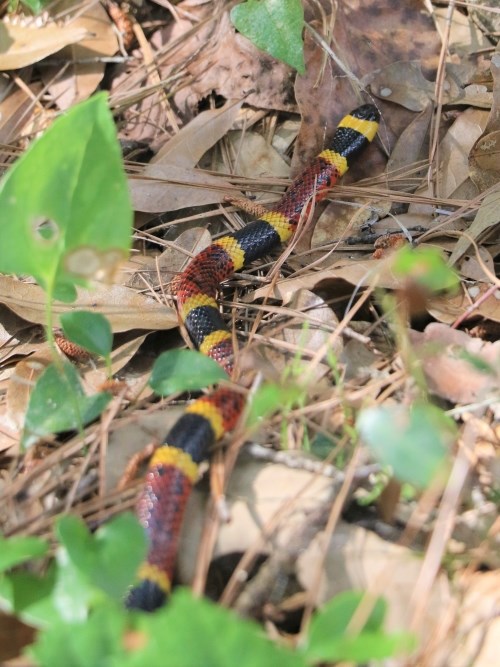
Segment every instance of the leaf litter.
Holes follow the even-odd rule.
[[[105,84],[123,145],[155,153],[145,165],[131,157],[126,161],[130,190],[137,214],[133,254],[111,284],[100,284],[95,291],[80,290],[75,304],[56,304],[55,313],[84,308],[107,315],[116,338],[111,368],[125,388],[112,399],[102,424],[89,424],[82,433],[41,440],[22,456],[18,443],[35,374],[43,370],[45,346],[39,335],[45,309],[42,290],[25,278],[0,278],[2,356],[1,461],[0,494],[3,508],[15,506],[15,513],[0,512],[5,534],[51,535],[55,515],[71,510],[93,524],[133,506],[141,476],[118,486],[130,460],[152,441],[157,443],[180,412],[177,395],[158,400],[145,387],[153,362],[161,351],[183,345],[168,286],[187,261],[216,235],[240,228],[249,217],[234,205],[234,198],[249,197],[248,209],[275,201],[281,189],[326,142],[341,115],[359,103],[362,90],[382,110],[380,138],[316,212],[316,231],[307,230],[280,259],[270,258],[237,274],[220,293],[229,326],[237,333],[243,380],[254,394],[262,383],[294,387],[299,398],[252,433],[238,432],[232,442],[254,442],[237,463],[234,447],[217,467],[218,492],[198,487],[188,513],[179,560],[179,579],[204,589],[286,633],[288,619],[348,588],[382,592],[389,600],[389,630],[414,629],[421,642],[412,663],[430,666],[493,665],[500,627],[491,609],[498,609],[498,495],[500,487],[499,352],[500,287],[497,276],[500,197],[499,141],[500,59],[487,9],[449,9],[427,3],[424,10],[409,2],[340,2],[335,14],[328,3],[306,6],[305,75],[259,51],[232,27],[227,6],[186,0],[167,9],[145,2],[116,29],[117,11],[95,5],[55,3],[38,18],[5,14],[1,29],[0,132],[3,165],[8,166],[55,117]],[[447,446],[450,474],[443,493],[402,488],[351,431],[359,410],[380,408],[402,415],[422,397],[444,409],[459,429],[456,442]],[[421,248],[438,248],[461,280],[456,292],[431,294],[393,272],[391,250],[397,235]],[[286,577],[287,587],[263,604],[258,574],[245,590],[239,572],[263,556]],[[87,393],[98,392],[107,375],[100,360],[89,360],[79,368]],[[221,562],[230,558],[236,570],[220,589]],[[383,489],[396,488],[395,500],[387,505]],[[383,253],[373,253],[382,238],[388,239]]]

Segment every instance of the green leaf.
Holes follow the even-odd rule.
[[[50,4],[51,0],[21,0],[21,4],[29,9],[36,15],[40,13],[44,8],[46,6]]]
[[[60,623],[53,626],[48,630],[39,635],[35,644],[29,648],[28,653],[35,659],[40,667],[119,667],[126,665],[126,652],[124,638],[127,617],[125,611],[112,606],[103,606],[83,623]]]
[[[102,314],[86,311],[73,311],[60,314],[60,322],[65,335],[68,339],[91,353],[105,357],[111,353],[113,336],[109,322]]]
[[[247,425],[251,428],[258,425],[262,421],[278,411],[289,409],[303,398],[305,390],[295,385],[284,387],[280,385],[272,383],[268,383],[261,386],[252,397],[247,416]]]
[[[52,601],[52,595],[55,583],[55,567],[50,567],[41,578],[29,572],[16,572],[0,578],[0,598],[2,608],[16,614],[24,622],[35,627],[42,628],[47,627],[58,620],[59,616]]]
[[[449,450],[456,437],[456,427],[453,421],[438,408],[429,404],[417,403],[409,408],[400,405],[388,407],[376,407],[363,410],[357,420],[357,426],[363,439],[381,462],[391,466],[397,478],[421,488],[427,487],[439,473],[444,473],[449,459]]]
[[[29,560],[43,556],[47,553],[48,547],[46,541],[39,538],[31,537],[12,537],[6,540],[0,536],[0,572],[4,571]]]
[[[340,637],[344,635],[356,611],[367,595],[362,591],[349,590],[338,594],[332,599],[314,615],[311,624],[309,642],[315,644],[322,641],[324,637],[329,636]],[[368,618],[362,626],[362,630],[378,631],[382,627],[386,613],[387,605],[383,598],[379,597],[372,601],[371,610]]]
[[[167,607],[152,615],[145,614],[135,615],[138,631],[149,637],[149,643],[131,656],[122,667],[163,667],[166,663],[164,656],[168,656],[168,664],[177,667],[235,667],[254,667],[258,666],[289,667],[306,667],[301,656],[278,646],[266,638],[261,628],[254,623],[237,618],[234,614],[203,599],[194,599],[189,592],[178,588],[174,593]]]
[[[26,448],[36,443],[39,439],[51,434],[81,428],[98,417],[111,399],[111,395],[107,393],[100,393],[90,396],[85,395],[76,369],[69,362],[61,361],[60,363],[49,365],[38,380],[31,394],[26,415],[24,430],[21,445]]]
[[[432,292],[437,292],[443,290],[450,290],[456,288],[459,284],[459,278],[455,271],[448,266],[442,254],[437,248],[427,247],[418,247],[414,249],[408,246],[405,246],[396,252],[393,258],[392,268],[395,274],[409,278],[421,286]]]
[[[214,360],[198,352],[190,350],[172,350],[161,354],[155,362],[149,382],[152,389],[159,395],[168,395],[176,392],[180,392],[203,389],[222,380],[227,379],[227,374]]]
[[[235,28],[262,50],[295,68],[300,74],[304,74],[305,70],[302,33],[304,25],[304,16],[302,2],[298,0],[249,0],[232,8],[230,15],[231,20]]]
[[[303,651],[310,662],[350,661],[361,663],[392,656],[397,652],[413,645],[412,640],[408,635],[390,635],[385,633],[382,628],[386,610],[386,603],[381,597],[374,600],[367,619],[357,634],[350,634],[347,629],[353,617],[360,604],[366,597],[366,593],[355,591],[345,591],[334,598],[313,616],[311,624],[308,644]]]
[[[58,536],[67,553],[70,560],[77,569],[87,577],[90,582],[115,600],[120,601],[133,580],[139,565],[146,556],[146,536],[137,519],[132,514],[122,514],[98,529],[95,535],[91,535],[83,522],[75,517],[67,516],[59,520],[57,527]]]
[[[75,284],[85,284],[90,279],[108,275],[127,254],[130,246],[132,216],[126,180],[112,117],[107,107],[105,95],[99,94],[76,106],[56,120],[48,130],[10,168],[0,184],[0,209],[2,213],[2,224],[0,228],[0,271],[6,273],[29,274],[58,298],[68,300],[75,297]]]

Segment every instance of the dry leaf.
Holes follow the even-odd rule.
[[[64,110],[80,101],[87,99],[97,88],[104,76],[106,64],[99,60],[100,56],[113,56],[118,50],[118,40],[110,18],[101,3],[91,4],[83,14],[71,21],[70,26],[74,28],[80,28],[86,31],[89,37],[70,47],[63,49],[57,56],[67,63],[57,66],[50,66],[42,68],[42,78],[60,109]],[[75,6],[73,0],[57,4],[57,12],[65,11]],[[87,59],[94,62],[82,62]]]
[[[330,541],[324,533],[318,533],[304,553],[299,557],[297,574],[301,585],[308,591],[314,591],[316,603],[323,604],[336,595],[346,590],[361,590],[383,596],[387,603],[387,614],[384,624],[385,632],[407,631],[413,610],[410,602],[415,582],[422,568],[422,559],[412,550],[384,540],[371,531],[339,522]],[[431,637],[444,611],[448,611],[452,601],[450,588],[445,575],[439,575],[432,588],[431,599],[421,627],[417,630],[423,643]],[[315,588],[317,576],[321,572],[319,591]]]
[[[298,277],[277,281],[271,292],[268,286],[261,287],[247,297],[249,301],[269,297],[281,299],[286,305],[299,289],[315,290],[321,284],[324,288],[327,282],[343,280],[358,287],[364,287],[375,284],[379,287],[390,289],[397,289],[403,287],[403,281],[392,274],[388,264],[375,260],[356,260],[358,261],[340,262],[335,263],[329,268],[316,272],[306,273]]]
[[[178,318],[175,309],[161,304],[152,298],[141,294],[120,285],[99,285],[93,290],[79,289],[77,300],[71,304],[54,303],[53,309],[54,317],[54,324],[58,326],[58,318],[61,313],[83,309],[103,314],[107,317],[114,332],[127,331],[133,329],[169,329],[178,326]],[[45,324],[45,293],[39,286],[22,282],[10,277],[0,276],[0,302],[6,305],[18,315],[31,322]]]
[[[393,174],[404,172],[405,168],[412,167],[417,161],[428,158],[428,133],[433,111],[432,105],[428,104],[410,123],[403,131],[399,137],[391,153],[387,166],[387,172],[389,176]],[[392,187],[396,190],[413,191],[417,185],[416,174],[412,173],[409,179],[398,178],[394,182]]]
[[[500,607],[500,571],[488,572],[475,572],[465,575],[460,582],[459,592],[461,596],[456,615],[456,624],[453,629],[444,639],[435,657],[441,667],[492,667],[498,663],[498,648],[500,640],[500,621],[498,611]],[[440,653],[443,660],[439,661]]]
[[[254,547],[262,534],[262,530],[278,511],[283,510],[279,524],[273,531],[273,545],[279,544],[287,550],[291,533],[306,520],[307,515],[315,510],[323,507],[325,502],[333,496],[335,486],[331,479],[303,470],[298,470],[279,464],[264,465],[253,461],[244,460],[239,462],[231,476],[226,494],[230,507],[231,521],[221,526],[214,554],[215,557],[236,552],[243,552],[250,547]],[[197,557],[198,545],[205,517],[206,493],[197,487],[189,502],[183,527],[179,553],[178,572],[181,582],[191,584]],[[269,552],[271,544],[264,542],[260,551],[264,553]]]
[[[426,79],[422,72],[420,61],[411,61],[407,62],[394,62],[376,73],[370,83],[370,88],[373,93],[381,98],[400,105],[412,111],[422,111],[427,108],[434,95],[434,83]]]
[[[301,383],[316,384],[329,372],[330,368],[328,364],[318,364],[312,368],[307,363],[307,359],[325,344],[338,325],[338,318],[330,307],[319,296],[305,289],[299,289],[292,297],[287,306],[277,310],[278,314],[282,315],[284,322],[271,323],[259,329],[259,338],[263,337],[267,343],[263,346],[265,357],[272,363],[276,377],[280,375],[290,362],[292,358],[296,359],[302,356],[303,372],[298,379]],[[342,337],[338,337],[330,347],[330,351],[338,357],[342,353],[343,347]]]
[[[469,176],[469,154],[474,144],[482,133],[486,125],[488,117],[488,111],[474,109],[468,109],[459,115],[440,144],[439,151],[440,162],[437,172],[437,197],[448,198]]]
[[[50,23],[43,26],[14,24],[0,21],[0,70],[8,70],[17,69],[38,62],[47,56],[57,52],[64,47],[91,37],[87,29],[81,26],[66,25],[61,26]]]
[[[221,138],[226,134],[236,118],[241,104],[228,104],[221,109],[203,112],[181,130],[174,138],[164,145],[152,162],[140,174],[129,179],[129,183],[133,206],[137,210],[145,212],[159,212],[177,210],[183,208],[223,202],[224,196],[240,194],[230,183],[223,179],[194,168],[204,154]]]
[[[34,105],[33,98],[28,95],[27,91],[18,88],[16,84],[3,77],[0,80],[0,144],[9,144],[15,141],[28,121],[30,112]],[[37,84],[32,84],[30,88],[34,98],[41,92],[41,86]]]
[[[493,55],[490,66],[493,79],[493,102],[490,115],[484,132],[472,149],[469,159],[471,178],[477,186],[480,193],[500,182],[500,53]]]
[[[464,404],[479,402],[489,397],[500,385],[500,342],[492,343],[484,342],[480,339],[471,337],[463,331],[455,330],[444,324],[438,323],[430,323],[422,333],[411,329],[409,335],[415,353],[421,364],[430,392],[454,403]],[[492,372],[481,372],[464,355],[467,354],[490,367]],[[500,394],[498,398],[500,407]]]
[[[240,192],[224,179],[207,173],[201,170],[187,169],[168,164],[164,165],[149,165],[146,174],[129,178],[129,187],[133,206],[135,210],[145,212],[156,213],[223,202],[225,196],[241,196]]]
[[[460,237],[449,259],[449,265],[452,266],[461,258],[471,245],[470,238],[477,241],[481,234],[499,223],[500,197],[500,190],[493,191],[484,198],[471,225],[467,230],[467,234]]]
[[[500,290],[492,294],[485,300],[481,301],[483,294],[491,287],[484,283],[477,283],[475,284],[467,285],[467,294],[461,292],[455,296],[446,295],[429,298],[427,302],[427,309],[430,315],[440,322],[451,324],[458,318],[475,302],[479,302],[477,306],[468,318],[474,319],[480,317],[500,323]]]
[[[197,165],[204,154],[222,138],[231,129],[237,118],[243,102],[239,102],[229,102],[219,109],[208,110],[200,113],[163,146],[153,158],[150,164],[174,165],[188,169]]]

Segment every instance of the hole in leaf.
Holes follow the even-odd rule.
[[[38,217],[32,223],[32,228],[36,240],[47,243],[53,243],[58,238],[60,231],[59,225],[54,220],[43,217]]]

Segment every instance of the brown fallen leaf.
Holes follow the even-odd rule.
[[[277,281],[270,292],[269,286],[262,287],[256,290],[247,297],[249,301],[270,296],[281,299],[286,305],[299,289],[313,290],[320,285],[325,286],[327,282],[343,280],[352,285],[360,287],[364,287],[375,284],[379,287],[390,289],[402,288],[404,281],[391,273],[389,265],[377,260],[355,260],[357,261],[337,262],[332,264],[330,268],[315,272],[305,273],[299,276]]]
[[[118,40],[110,18],[101,4],[96,3],[90,5],[86,11],[72,20],[70,24],[72,28],[80,28],[86,31],[89,37],[70,47],[66,47],[59,52],[57,57],[61,59],[61,65],[44,67],[41,71],[42,79],[47,86],[59,109],[66,110],[72,105],[89,97],[97,88],[104,76],[106,65],[102,60],[102,56],[112,56],[118,51]],[[66,12],[75,6],[73,0],[66,0],[57,4],[57,13]],[[83,62],[87,60],[93,62]]]
[[[471,244],[471,239],[476,240],[486,231],[495,227],[499,223],[500,197],[500,190],[494,188],[490,193],[485,196],[472,223],[468,228],[466,234],[462,235],[457,242],[449,259],[448,263],[452,267],[462,257],[469,248]]]
[[[225,195],[238,193],[237,189],[224,179],[194,168],[203,156],[218,140],[224,136],[234,123],[241,106],[241,102],[225,104],[224,108],[202,112],[175,136],[163,146],[153,160],[144,169],[141,173],[130,178],[129,183],[133,206],[136,210],[146,212],[159,212],[176,210],[183,208],[223,202]]]
[[[51,23],[41,26],[16,24],[4,21],[0,23],[0,70],[8,70],[17,69],[38,62],[47,56],[57,52],[66,46],[92,37],[85,27],[69,25],[62,26]]]
[[[330,365],[321,363],[311,368],[307,361],[320,348],[326,343],[329,337],[338,325],[338,319],[333,311],[322,298],[312,292],[305,289],[299,289],[293,296],[286,307],[277,308],[269,307],[269,311],[283,316],[276,323],[272,322],[259,328],[257,341],[262,341],[262,346],[265,357],[272,365],[275,377],[279,377],[283,372],[292,359],[296,359],[301,372],[297,380],[305,386],[316,386],[330,369]],[[340,337],[334,341],[331,351],[337,358],[342,354],[343,342]],[[264,312],[268,308],[263,306]]]
[[[450,128],[440,144],[439,151],[440,163],[436,172],[437,178],[437,196],[444,198],[449,197],[469,176],[469,154],[473,146],[484,130],[488,117],[488,111],[476,109],[468,109],[459,115],[457,119]]]
[[[381,98],[400,105],[412,111],[420,112],[427,108],[434,95],[435,84],[424,77],[420,61],[410,61],[408,62],[394,62],[377,72],[370,82],[370,88],[373,93]]]
[[[318,533],[309,546],[300,556],[297,565],[297,573],[300,584],[307,591],[314,591],[316,603],[322,604],[341,592],[348,590],[362,590],[374,595],[382,595],[387,603],[387,614],[384,624],[386,632],[407,631],[413,611],[410,602],[414,585],[422,566],[422,559],[410,549],[384,540],[370,530],[340,522],[329,541],[323,532]],[[434,585],[426,615],[417,631],[423,643],[430,638],[442,614],[453,603],[449,584],[445,575],[439,575]],[[322,572],[318,590],[314,589],[318,573]]]
[[[262,535],[262,531],[280,510],[279,524],[272,530],[272,544],[264,540],[259,551],[267,554],[272,546],[278,544],[286,549],[289,545],[290,536],[299,524],[305,521],[308,514],[322,507],[332,496],[336,487],[329,478],[304,470],[294,469],[281,464],[264,465],[260,462],[242,460],[235,468],[229,481],[226,496],[230,505],[231,521],[221,526],[214,552],[215,557],[236,552],[244,552],[247,548],[255,547]],[[198,546],[205,518],[206,492],[197,486],[189,502],[184,523],[179,553],[178,572],[181,582],[187,584],[192,582],[198,553]]]
[[[94,290],[79,289],[76,301],[71,304],[55,302],[53,306],[54,324],[58,326],[60,313],[83,309],[103,314],[107,317],[114,332],[126,331],[132,329],[146,329],[157,330],[175,328],[178,324],[177,313],[174,309],[160,303],[152,298],[120,285],[98,285]],[[8,276],[0,276],[0,302],[6,305],[18,315],[26,320],[40,324],[45,324],[45,292],[37,285],[25,283]]]
[[[454,403],[462,404],[475,403],[498,394],[497,410],[500,408],[500,396],[497,391],[500,384],[500,342],[492,343],[471,337],[465,332],[453,329],[443,323],[430,323],[423,332],[409,330],[409,336],[415,353],[421,364],[430,392]],[[490,372],[481,371],[473,365],[472,358],[490,367]]]
[[[441,645],[441,649],[435,657],[436,664],[457,667],[492,667],[498,663],[498,648],[500,640],[500,621],[498,611],[500,607],[500,571],[466,573],[461,577],[456,586],[460,598],[456,615],[456,623],[453,628],[453,632],[448,633]]]
[[[496,294],[491,294],[486,300],[482,300],[482,296],[490,289],[490,286],[482,282],[467,285],[467,294],[461,292],[456,296],[444,295],[429,298],[427,302],[427,309],[430,315],[440,322],[448,324],[455,322],[476,300],[478,304],[471,313],[469,319],[473,319],[480,317],[496,322],[500,322],[500,300]]]
[[[469,158],[469,164],[471,172],[471,178],[481,193],[500,182],[500,53],[493,56],[490,65],[493,81],[493,101],[489,118],[483,134],[477,141],[471,150]]]

